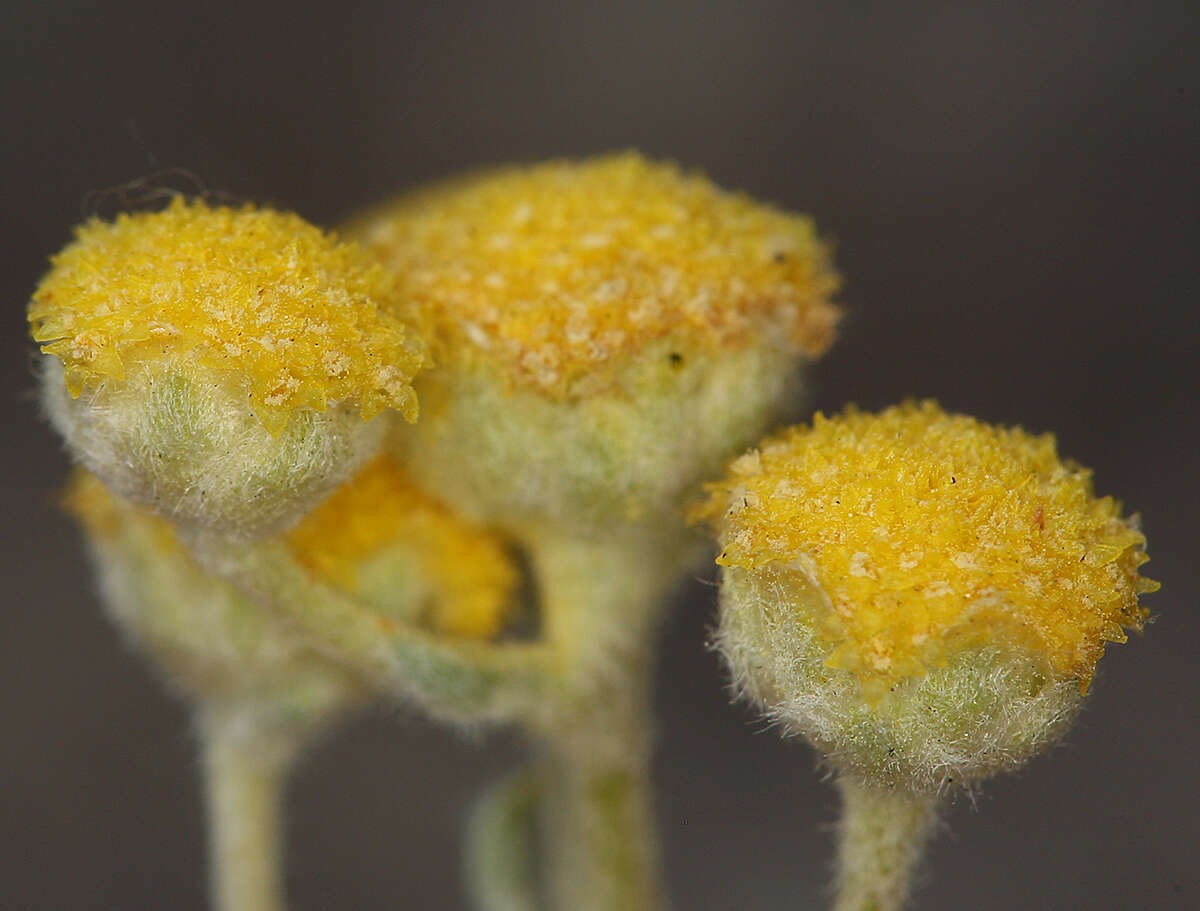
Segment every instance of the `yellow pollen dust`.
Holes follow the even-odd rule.
[[[427,360],[422,335],[406,324],[419,320],[419,312],[393,300],[394,280],[375,259],[355,245],[342,243],[293,214],[254,208],[213,207],[178,197],[162,212],[120,215],[113,223],[94,219],[77,228],[75,240],[52,259],[52,267],[35,292],[28,314],[34,339],[43,343],[42,352],[61,358],[71,394],[123,376],[133,364],[166,360],[185,370],[194,365],[233,372],[247,380],[251,403],[267,428],[276,433],[296,409],[323,410],[329,403],[348,402],[369,418],[386,406],[395,408],[413,421],[418,405],[409,381]]]
[[[358,571],[364,562],[388,548],[400,548],[422,569],[436,595],[430,603],[430,621],[438,631],[463,637],[484,638],[496,634],[509,616],[518,579],[516,567],[497,536],[459,516],[415,487],[391,460],[383,456],[342,487],[287,534],[287,540],[297,559],[319,578],[353,593],[356,589]]]
[[[1053,436],[990,426],[967,416],[945,414],[934,402],[904,403],[873,416],[851,408],[833,419],[817,414],[812,426],[789,429],[732,463],[727,479],[708,486],[709,496],[692,513],[717,528],[723,549],[717,563],[751,569],[786,567],[799,569],[815,582],[828,601],[817,627],[831,648],[826,664],[856,672],[865,688],[878,693],[902,678],[920,676],[956,649],[997,644],[1021,647],[1044,658],[1053,675],[1076,678],[1086,690],[1106,641],[1125,642],[1125,628],[1140,629],[1148,613],[1138,605],[1138,595],[1159,588],[1137,572],[1147,558],[1136,518],[1122,518],[1120,503],[1093,495],[1090,471],[1058,457]]]
[[[628,152],[577,162],[561,161],[491,171],[434,186],[368,216],[355,226],[361,237],[397,274],[402,296],[430,306],[441,358],[450,353],[493,359],[515,380],[554,395],[564,395],[573,379],[605,369],[614,360],[668,334],[680,333],[703,349],[769,342],[815,358],[832,342],[839,310],[829,301],[840,283],[810,220],[757,202],[743,194],[723,191],[702,176]]]

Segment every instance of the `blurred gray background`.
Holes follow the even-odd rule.
[[[50,255],[67,240],[86,194],[170,166],[187,166],[216,190],[288,206],[324,225],[403,187],[472,165],[633,147],[704,168],[719,182],[812,214],[836,244],[849,314],[841,341],[816,372],[815,405],[830,411],[851,400],[873,409],[909,396],[937,395],[947,407],[1058,434],[1062,451],[1096,468],[1096,487],[1143,513],[1161,593],[1148,598],[1156,623],[1103,660],[1088,710],[1062,750],[953,809],[933,851],[918,907],[933,909],[1200,908],[1197,686],[1196,558],[1200,422],[1193,402],[1197,337],[1197,12],[1195,3],[902,3],[564,2],[543,4],[162,2],[111,3],[8,3],[0,23],[3,207],[3,410],[0,653],[0,907],[8,909],[204,908],[203,818],[187,717],[103,619],[72,527],[51,505],[68,463],[34,408],[23,308]],[[821,907],[837,801],[804,745],[783,742],[726,699],[720,665],[703,647],[714,593],[695,580],[683,588],[664,632],[659,688],[659,810],[670,888],[679,911]],[[474,794],[522,758],[518,739],[500,731],[464,738],[393,708],[347,724],[302,765],[291,796],[288,883],[294,909],[462,909],[457,841]]]

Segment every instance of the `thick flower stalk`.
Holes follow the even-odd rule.
[[[1089,471],[1059,458],[1053,438],[990,426],[925,401],[870,415],[855,410],[777,435],[735,461],[694,515],[713,523],[721,544],[722,583],[718,645],[732,673],[735,689],[786,730],[810,740],[837,774],[844,801],[839,847],[838,910],[897,909],[903,905],[941,796],[1017,767],[1059,741],[1078,711],[1106,642],[1125,642],[1127,629],[1141,629],[1147,615],[1137,597],[1159,587],[1137,573],[1147,558],[1136,518],[1122,518],[1119,503],[1093,494]]]

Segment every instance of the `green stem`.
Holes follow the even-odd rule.
[[[658,870],[650,781],[651,752],[650,719],[653,643],[664,592],[674,573],[653,562],[663,549],[635,541],[590,541],[544,535],[531,537],[531,549],[541,590],[544,632],[562,662],[564,682],[550,724],[534,726],[542,746],[541,857],[547,904],[552,911],[656,911],[665,905]]]
[[[541,639],[532,643],[463,642],[445,639],[382,617],[351,597],[314,582],[280,542],[242,542],[194,532],[189,545],[205,565],[249,596],[278,612],[319,647],[379,684],[415,700],[438,717],[467,721],[518,719],[544,744],[541,866],[552,911],[648,911],[661,907],[649,788],[649,686],[652,643],[665,592],[677,564],[664,557],[662,543],[644,540],[583,540],[555,535],[552,530],[527,530],[523,536],[535,566],[541,598]]]
[[[533,717],[545,711],[550,663],[547,647],[539,643],[496,643],[449,639],[383,616],[352,597],[315,581],[296,561],[285,545],[276,541],[246,542],[214,534],[194,533],[188,543],[201,563],[246,595],[271,610],[307,637],[311,645],[362,675],[374,685],[413,700],[438,717],[455,721],[494,721]]]
[[[901,789],[884,788],[862,782],[847,774],[837,780],[843,801],[842,818],[839,824],[838,869],[836,911],[898,911],[904,906],[915,873],[936,819],[938,800],[936,794],[917,794]]]
[[[284,911],[281,863],[281,803],[289,767],[300,742],[279,734],[260,734],[251,715],[215,711],[205,714],[202,730],[209,822],[210,861],[213,903],[216,911]]]
[[[556,911],[655,911],[665,904],[658,873],[645,724],[628,717],[623,725],[602,711],[588,719],[595,722],[612,721],[617,723],[575,739],[560,736],[547,744],[542,764],[543,798],[541,809],[542,858],[548,906]],[[625,755],[605,746],[616,747],[619,741],[629,752]]]
[[[485,798],[472,821],[468,843],[468,880],[475,906],[484,911],[619,911],[652,911],[665,905],[658,873],[652,807],[645,700],[631,695],[640,689],[631,687],[627,698],[617,698],[610,688],[572,721],[562,719],[539,738],[540,759],[532,769],[503,784]]]
[[[473,906],[483,911],[542,911],[543,906],[536,853],[537,812],[541,794],[540,782],[532,771],[525,770],[495,786],[483,797],[472,816],[467,834],[466,855],[467,883]]]

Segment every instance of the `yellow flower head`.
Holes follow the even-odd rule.
[[[991,426],[966,416],[945,414],[934,402],[910,403],[870,416],[852,408],[832,419],[817,414],[812,426],[789,429],[733,463],[727,480],[709,486],[710,496],[693,513],[717,527],[723,549],[717,563],[752,570],[780,565],[801,571],[821,592],[825,615],[815,621],[829,649],[826,665],[856,672],[868,696],[944,663],[952,652],[971,645],[1015,645],[1042,656],[1053,675],[1077,679],[1085,689],[1107,641],[1125,642],[1125,628],[1140,629],[1146,617],[1137,596],[1159,586],[1137,574],[1147,558],[1136,518],[1123,518],[1117,501],[1093,496],[1090,472],[1058,457],[1053,437]]]
[[[164,212],[121,215],[112,223],[93,219],[77,229],[75,241],[53,258],[52,266],[35,293],[28,313],[34,339],[63,363],[70,393],[123,377],[130,365],[169,358],[174,363],[234,372],[247,380],[252,407],[268,427],[276,432],[297,409],[323,410],[328,403],[345,402],[358,407],[366,419],[388,405],[415,420],[417,403],[409,381],[425,362],[424,343],[408,324],[417,316],[393,300],[393,280],[373,258],[353,245],[343,244],[293,214],[260,209],[215,207],[179,197]]]
[[[468,638],[485,638],[494,635],[510,615],[519,573],[501,541],[486,529],[465,521],[410,484],[399,468],[382,457],[340,488],[285,536],[298,561],[322,581],[357,595],[360,569],[387,548],[403,552],[405,569],[415,570],[425,602],[411,619],[423,621],[441,633]],[[117,498],[92,473],[76,468],[64,494],[64,506],[90,534],[99,539],[113,538],[134,525],[153,535],[157,552],[165,557],[185,554],[172,523]]]
[[[382,456],[344,485],[288,533],[287,539],[298,560],[324,581],[356,594],[363,564],[388,549],[401,549],[404,557],[418,567],[429,591],[427,620],[439,631],[462,637],[486,638],[496,634],[510,614],[518,578],[516,567],[500,539],[483,527],[467,521],[413,485],[392,460]]]
[[[839,282],[810,221],[719,189],[703,177],[626,152],[581,162],[557,161],[530,167],[512,167],[450,182],[419,192],[360,224],[365,242],[398,274],[402,296],[430,306],[440,353],[492,359],[514,380],[555,396],[565,393],[574,379],[606,370],[617,359],[669,334],[682,333],[702,348],[738,346],[764,338],[803,355],[820,356],[832,341],[838,311],[829,301]]]

